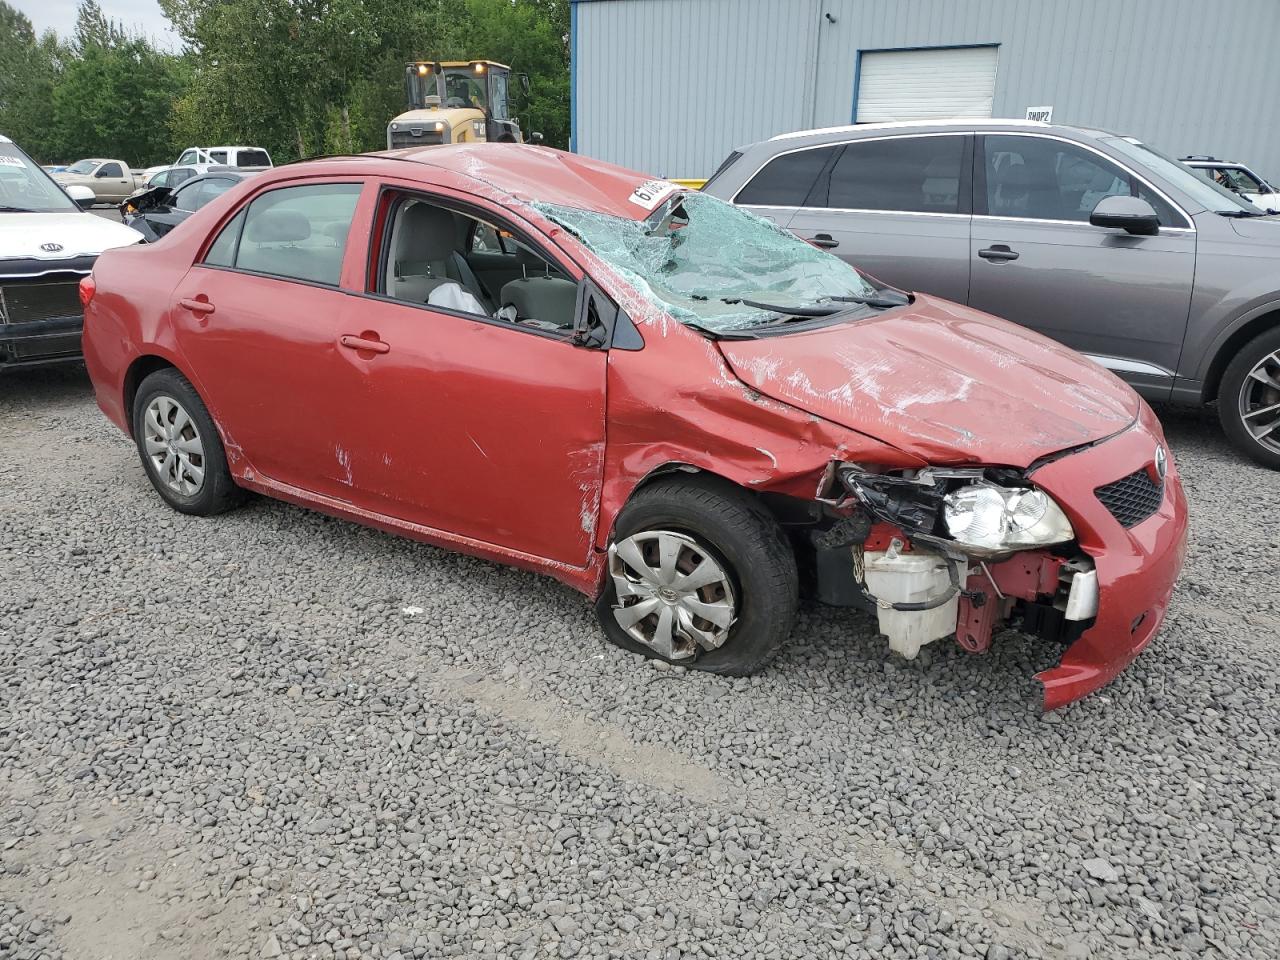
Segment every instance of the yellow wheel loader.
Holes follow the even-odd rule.
[[[511,73],[509,66],[492,61],[419,61],[407,64],[405,78],[408,110],[393,119],[387,129],[388,149],[455,143],[491,141],[524,143],[518,120],[511,115],[509,89]],[[523,90],[528,91],[528,75],[518,74]],[[529,142],[541,142],[541,134],[534,133],[529,136]]]

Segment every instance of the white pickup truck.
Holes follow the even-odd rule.
[[[106,203],[117,203],[131,195],[142,183],[126,163],[116,159],[91,158],[80,160],[68,167],[64,172],[53,174],[54,179],[62,186],[83,186],[93,191],[95,202]]]
[[[269,154],[264,148],[247,146],[212,146],[186,148],[175,162],[174,166],[187,166],[195,168],[199,173],[208,173],[211,166],[226,166],[242,169],[266,169],[274,166]]]

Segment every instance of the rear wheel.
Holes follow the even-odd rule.
[[[1218,403],[1220,420],[1228,437],[1237,448],[1257,462],[1273,469],[1280,469],[1280,329],[1274,329],[1263,334],[1244,346],[1227,367],[1220,385]]]
[[[660,480],[640,491],[620,514],[610,546],[606,587],[597,603],[597,612],[608,639],[624,649],[691,668],[729,675],[749,675],[770,661],[792,633],[798,602],[798,578],[794,556],[774,518],[725,481],[682,477]]]
[[[140,457],[153,487],[170,506],[183,513],[206,516],[223,512],[241,503],[246,495],[232,480],[218,432],[204,404],[187,379],[174,368],[165,368],[148,375],[139,386],[134,400],[133,431]]]

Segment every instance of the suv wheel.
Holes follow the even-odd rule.
[[[794,554],[773,517],[730,484],[710,478],[672,477],[642,488],[620,514],[609,550],[607,585],[597,603],[597,613],[609,641],[632,652],[699,670],[738,676],[750,675],[772,659],[790,635],[798,606],[798,577]]]
[[[1273,469],[1280,469],[1280,329],[1273,329],[1259,336],[1242,348],[1225,370],[1219,391],[1218,405],[1220,418],[1226,434],[1236,447],[1256,461]]]

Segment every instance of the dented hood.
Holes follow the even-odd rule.
[[[922,295],[910,306],[812,331],[749,340],[716,342],[738,378],[763,394],[878,439],[932,463],[974,463],[1026,467],[1040,457],[1115,434],[1136,420],[1141,401],[1129,387],[1093,362],[1036,333],[966,307]]]

